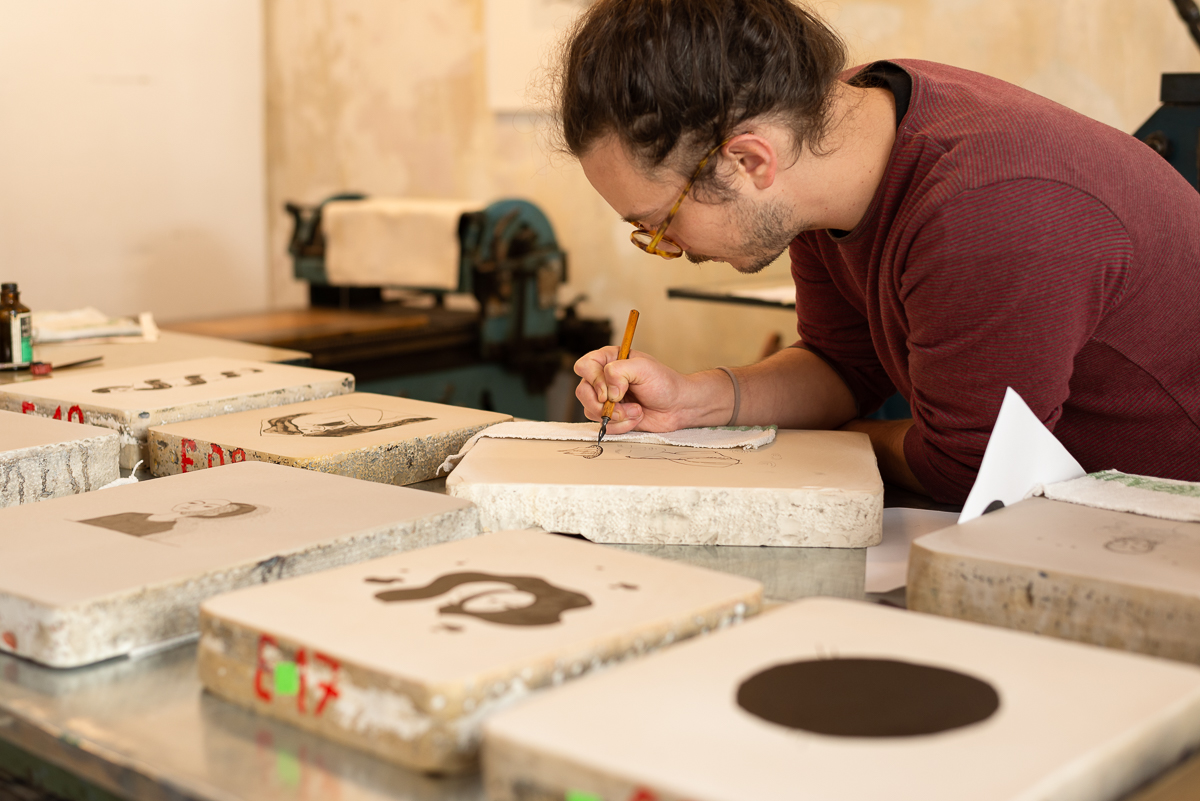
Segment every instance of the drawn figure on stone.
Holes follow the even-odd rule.
[[[481,572],[457,572],[442,575],[424,587],[388,590],[377,593],[376,598],[387,603],[416,601],[445,596],[448,603],[438,607],[438,614],[468,616],[496,624],[512,626],[542,626],[560,623],[564,611],[592,606],[589,596],[553,584],[537,576],[504,575]]]
[[[1125,536],[1113,539],[1105,543],[1104,547],[1108,550],[1116,553],[1134,555],[1146,554],[1152,552],[1159,543],[1157,540],[1138,536]]]
[[[167,513],[126,512],[77,521],[86,524],[141,538],[175,531],[181,524],[193,521],[206,521],[243,516],[256,511],[260,507],[250,504],[230,501],[222,499],[200,499],[177,504]]]
[[[317,412],[300,413],[270,418],[263,421],[260,436],[344,437],[399,427],[410,424],[430,421],[434,419],[429,417],[415,417],[389,416],[385,411],[369,408],[344,408]]]
[[[706,449],[683,447],[666,447],[641,445],[635,449],[624,443],[615,443],[609,446],[613,457],[640,460],[662,460],[693,467],[723,468],[741,464],[740,460],[721,451]],[[587,459],[597,459],[605,454],[604,446],[597,444],[589,444],[558,451],[565,455],[575,456]]]
[[[264,372],[261,368],[249,367],[207,374],[196,374],[164,379],[158,378],[149,378],[137,384],[119,385],[95,388],[91,392],[101,394],[166,390],[174,388],[204,385],[218,381],[237,378],[245,375]]]

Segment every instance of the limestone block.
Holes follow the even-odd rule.
[[[55,667],[75,667],[196,634],[200,603],[214,594],[478,534],[477,512],[469,504],[437,494],[249,461],[223,469],[180,475],[0,510],[0,649]]]
[[[0,410],[0,508],[90,491],[101,487],[119,478],[119,439],[116,432],[92,426],[83,426]]]
[[[354,390],[354,378],[351,374],[272,363],[228,358],[207,358],[107,370],[91,370],[35,381],[0,386],[0,409],[94,425],[118,431],[121,441],[120,467],[131,470],[139,459],[149,464],[148,429],[152,426],[344,394]]]
[[[808,599],[768,612],[736,628],[678,646],[502,712],[484,723],[484,782],[489,801],[548,801],[574,797],[626,801],[761,801],[765,799],[814,799],[916,801],[1114,801],[1200,744],[1200,668],[900,610],[839,599]]]
[[[480,722],[501,708],[605,666],[738,621],[759,609],[762,586],[743,578],[632,554],[541,531],[495,533],[213,599],[203,604],[199,658],[200,679],[209,690],[240,705],[404,765],[426,771],[462,772],[476,769]]]
[[[1033,497],[959,526],[950,527],[915,540],[910,554],[907,601],[911,609],[1200,664],[1200,524],[1171,521]]]
[[[868,437],[861,433],[818,431],[780,431],[774,442],[757,450],[720,450],[631,443],[582,443],[481,438],[446,481],[449,494],[479,504],[484,530],[529,527],[580,534],[596,542],[615,543],[762,545],[857,548],[878,544],[882,536],[883,487]]]
[[[491,425],[513,419],[509,415],[370,393],[352,393],[317,400],[190,421],[150,428],[151,472],[156,476],[177,474],[238,461],[265,461],[385,483],[406,485],[434,478],[438,467],[474,434]]]

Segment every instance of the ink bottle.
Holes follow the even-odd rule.
[[[32,326],[30,309],[20,303],[17,283],[2,283],[0,287],[0,364],[10,364],[12,370],[32,363]]]

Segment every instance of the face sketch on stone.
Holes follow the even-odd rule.
[[[382,591],[374,596],[386,603],[416,601],[444,596],[451,602],[438,607],[438,615],[461,615],[507,626],[540,626],[560,623],[564,611],[592,606],[591,598],[583,594],[557,586],[539,577],[504,575],[481,572],[458,572],[443,575],[423,587]]]
[[[110,386],[93,389],[92,393],[105,394],[121,392],[135,392],[164,390],[179,387],[199,386],[222,380],[238,378],[245,375],[264,372],[261,368],[243,368],[208,374],[197,374],[167,378],[149,378],[135,384]]]
[[[610,448],[612,458],[622,458],[638,460],[662,460],[693,467],[723,468],[741,464],[740,460],[721,451],[699,448],[649,446],[638,444],[637,449],[625,443],[613,443]],[[558,451],[564,455],[580,457],[586,459],[596,459],[606,454],[603,446],[596,444],[588,444]]]
[[[237,517],[249,514],[259,509],[256,505],[220,499],[199,499],[175,504],[168,513],[125,512],[77,521],[85,524],[108,529],[132,536],[141,537],[173,531],[180,521],[186,519],[209,520]]]
[[[266,419],[262,423],[260,436],[295,436],[315,438],[344,437],[394,428],[415,423],[430,421],[435,418],[390,416],[382,410],[362,407],[336,409],[318,412],[294,414]]]

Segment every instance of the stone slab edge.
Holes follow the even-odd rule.
[[[64,608],[53,607],[15,595],[0,594],[0,651],[13,653],[51,667],[66,668],[89,664],[150,646],[197,633],[199,626],[199,606],[204,600],[222,593],[270,581],[297,576],[454,540],[471,538],[479,534],[478,513],[472,506],[393,524],[278,554],[266,560],[234,566],[175,581],[166,582]]]
[[[449,455],[456,453],[471,436],[496,423],[483,423],[477,425],[394,443],[386,443],[319,457],[290,457],[198,438],[186,438],[176,433],[153,428],[149,429],[150,472],[155,476],[170,475],[218,466],[235,461],[262,461],[387,484],[408,485],[435,478],[439,467]],[[182,444],[186,440],[189,444],[186,454],[190,462],[184,471]]]
[[[452,473],[446,487],[449,495],[473,502],[481,508],[481,525],[485,531],[539,527],[547,531],[580,534],[597,543],[617,543],[859,548],[880,544],[882,537],[883,492],[752,488],[725,489],[715,488],[505,484],[457,484]]]
[[[149,427],[153,426],[319,399],[353,392],[355,384],[352,375],[339,378],[222,399],[218,399],[138,413],[132,410],[116,410],[86,403],[74,404],[64,411],[62,403],[43,398],[21,397],[18,384],[0,390],[0,409],[52,418],[58,412],[60,419],[93,425],[114,430],[120,435],[121,447],[120,468],[132,469],[139,459],[149,465],[150,455],[147,439]]]
[[[911,548],[906,595],[908,609],[1176,660],[1200,664],[1200,599],[1146,587],[1138,587],[1019,565],[983,561],[938,553],[916,542]]]
[[[0,453],[0,508],[86,492],[101,488],[120,477],[119,463],[120,441],[116,432],[105,432],[101,434],[67,442],[36,446]]]
[[[757,590],[741,598],[715,604],[707,609],[654,628],[644,628],[621,639],[593,647],[580,646],[538,666],[499,669],[466,686],[429,687],[384,674],[332,655],[305,650],[306,674],[303,709],[299,695],[280,696],[270,688],[274,664],[282,657],[294,662],[306,644],[241,626],[202,611],[198,664],[201,681],[212,693],[242,706],[410,768],[441,773],[476,772],[484,718],[528,696],[695,636],[732,625],[761,610],[761,595]],[[321,684],[331,682],[336,664],[336,696],[331,695],[319,714],[317,708],[328,693]],[[260,638],[265,634],[273,638],[274,646]]]

